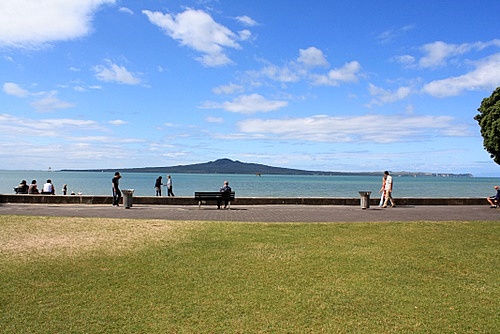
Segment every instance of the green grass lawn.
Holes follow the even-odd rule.
[[[5,333],[496,333],[500,327],[499,288],[499,222],[302,223],[173,222],[165,220],[136,220],[0,216],[0,332]]]

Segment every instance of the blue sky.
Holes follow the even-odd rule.
[[[300,169],[335,171],[407,171],[471,173],[477,176],[500,176],[500,168],[484,149],[475,116],[482,100],[500,85],[500,4],[498,0],[426,1],[238,0],[161,1],[117,0],[5,0],[0,3],[0,169],[38,169],[113,168],[180,165],[211,161],[222,158]]]

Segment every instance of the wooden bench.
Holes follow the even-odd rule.
[[[195,192],[195,198],[198,202],[199,208],[200,208],[202,203],[206,203],[207,201],[216,202],[218,201],[223,202],[226,200],[229,202],[228,205],[228,209],[230,209],[230,205],[235,199],[235,192],[226,193],[222,192]]]

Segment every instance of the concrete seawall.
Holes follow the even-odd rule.
[[[50,204],[107,204],[112,205],[112,196],[70,195],[42,195],[0,194],[0,203]],[[360,198],[316,198],[302,197],[280,198],[238,197],[237,197],[231,205],[325,205],[360,206]],[[421,205],[487,205],[486,198],[409,198],[395,198],[396,205],[410,205],[414,206]],[[165,197],[143,196],[133,196],[133,204],[162,205],[196,205],[198,204],[194,197]],[[370,206],[377,206],[380,199],[379,197],[370,199]]]

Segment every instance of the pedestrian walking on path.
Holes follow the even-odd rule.
[[[395,207],[395,205],[394,201],[392,197],[393,185],[393,179],[389,172],[385,170],[384,174],[386,178],[385,181],[384,189],[385,195],[385,199],[384,203],[382,207],[386,208],[390,200],[391,203],[391,207]]]
[[[119,187],[119,180],[121,177],[120,173],[119,172],[115,172],[115,175],[112,180],[112,184],[113,202],[113,206],[119,206],[119,203],[122,195],[120,190]]]

